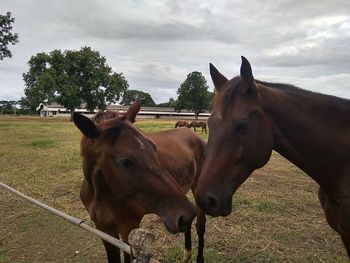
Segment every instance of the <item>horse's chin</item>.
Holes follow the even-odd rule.
[[[167,217],[169,216],[161,215],[162,214],[155,212],[157,211],[153,211],[153,213],[160,217],[161,220],[165,228],[169,233],[174,234],[180,233],[181,231],[173,222],[172,224],[172,220]]]
[[[222,211],[221,215],[219,216],[225,217],[229,215],[232,211],[232,203],[223,210]]]
[[[180,232],[180,231],[181,230],[177,229],[171,227],[163,221],[163,223],[165,227],[165,228],[168,232],[172,234],[176,234]]]
[[[220,217],[218,216],[224,217],[228,216],[232,211],[232,198],[230,198],[230,200],[225,202],[225,204],[218,209],[217,210],[213,210],[207,213],[209,215],[213,217]]]
[[[182,227],[180,225],[180,227],[174,224],[170,223],[169,222],[169,221],[161,217],[163,224],[165,228],[168,232],[172,234],[176,234],[185,232],[188,227],[191,227],[191,224],[193,220],[193,218],[187,224]]]

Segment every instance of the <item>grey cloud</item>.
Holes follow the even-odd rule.
[[[276,2],[252,0],[241,1],[235,0],[175,1],[137,1],[81,0],[27,1],[13,0],[0,3],[1,10],[10,10],[16,18],[15,27],[20,36],[20,43],[12,48],[14,57],[0,62],[0,98],[8,98],[19,99],[23,92],[24,85],[21,74],[27,70],[27,62],[30,56],[42,51],[48,52],[54,49],[78,49],[86,44],[97,50],[107,58],[107,62],[118,72],[123,72],[131,87],[149,92],[157,102],[167,101],[169,97],[176,97],[176,90],[189,72],[195,70],[202,71],[212,89],[211,81],[208,72],[208,63],[212,62],[229,78],[239,73],[240,55],[244,55],[251,61],[255,75],[262,79],[271,80],[277,79],[294,84],[307,84],[306,87],[332,87],[321,91],[349,97],[350,92],[348,87],[341,83],[348,81],[350,54],[350,7],[348,0],[324,1],[297,1],[285,0]]]

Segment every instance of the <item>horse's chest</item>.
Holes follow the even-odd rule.
[[[126,207],[119,203],[102,201],[95,201],[91,206],[89,210],[89,215],[90,213],[91,218],[94,222],[98,222],[102,224],[109,225],[118,224],[122,224],[129,221],[139,221],[143,216],[142,211],[135,210],[131,207]]]

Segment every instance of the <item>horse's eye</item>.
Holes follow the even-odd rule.
[[[248,123],[247,121],[244,121],[237,123],[235,127],[235,133],[241,133],[241,134],[246,132],[248,128]]]
[[[133,166],[134,166],[133,162],[130,160],[126,158],[122,158],[118,160],[117,161],[121,166],[125,168],[129,168]]]

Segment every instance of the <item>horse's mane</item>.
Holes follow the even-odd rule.
[[[256,83],[273,89],[277,89],[283,92],[285,92],[293,96],[299,96],[303,98],[307,99],[307,101],[314,101],[319,103],[319,105],[327,105],[326,108],[331,109],[344,110],[349,113],[350,109],[350,100],[348,99],[337,97],[332,95],[328,95],[324,94],[303,89],[293,85],[289,84],[268,82],[255,79]],[[222,102],[224,108],[228,108],[234,96],[241,91],[241,87],[240,76],[237,76],[231,80],[236,80],[234,85],[225,92]]]
[[[314,98],[323,102],[327,102],[328,103],[332,106],[341,107],[345,107],[349,108],[350,104],[350,100],[331,95],[328,95],[303,89],[296,86],[290,84],[266,82],[266,81],[255,80],[256,83],[261,84],[268,87],[281,90],[281,91],[285,91],[291,94],[297,94],[301,96],[310,98]]]

